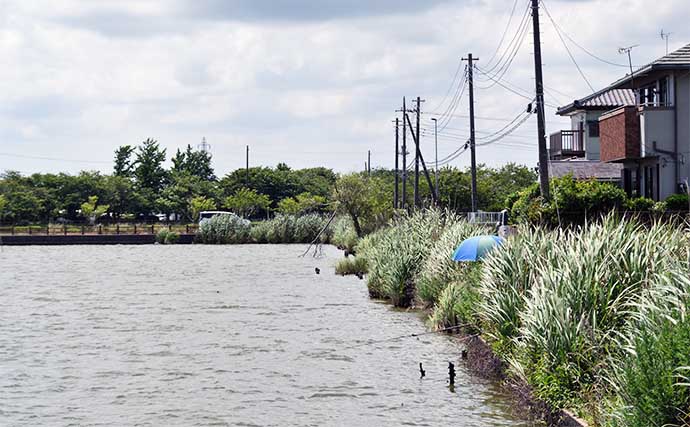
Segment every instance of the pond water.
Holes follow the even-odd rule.
[[[364,280],[334,276],[333,265],[342,253],[331,247],[324,248],[322,258],[298,258],[305,246],[130,246],[0,247],[0,424],[11,426],[63,425],[108,425],[365,426],[502,426],[529,425],[511,412],[511,402],[496,386],[468,374],[459,360],[460,343],[439,334],[395,340],[388,339],[427,331],[417,314],[393,310],[390,306],[369,300]],[[447,361],[455,361],[457,373],[455,393],[447,385]],[[418,362],[423,362],[427,378],[419,379]]]

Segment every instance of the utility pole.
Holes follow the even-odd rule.
[[[371,176],[371,152],[372,151],[368,150],[367,171],[368,175]]]
[[[419,134],[415,135],[412,124],[410,120],[409,116],[405,115],[405,120],[407,120],[410,127],[411,134],[416,145],[420,160],[429,189],[433,203],[437,205],[436,193],[435,193],[433,184],[430,177],[420,149],[419,148]]]
[[[538,130],[539,169],[541,196],[546,200],[550,200],[549,184],[548,155],[546,141],[544,95],[542,63],[540,33],[539,14],[539,0],[531,0],[532,15],[533,21],[534,53],[535,71],[536,99]]]
[[[406,208],[407,200],[407,149],[406,143],[407,131],[407,122],[405,119],[407,115],[406,102],[405,96],[403,98],[402,112],[403,114],[403,124],[402,147],[402,189],[401,208],[404,209]]]
[[[417,208],[421,207],[421,199],[419,193],[419,169],[421,153],[420,146],[420,125],[421,103],[422,101],[420,97],[417,97],[416,102],[416,110],[415,108],[416,116],[416,142],[415,165],[414,194],[414,199],[415,207]]]
[[[399,118],[396,118],[395,123],[395,174],[394,178],[395,182],[394,191],[394,209],[399,209],[399,147]]]
[[[473,67],[473,61],[479,58],[473,58],[473,56],[470,52],[467,57],[468,65],[469,104],[470,124],[470,140],[471,162],[471,206],[472,212],[477,212],[478,208],[477,181],[476,158],[476,145],[475,128],[474,105]]]
[[[249,145],[247,145],[246,148],[246,187],[249,188]]]
[[[437,201],[440,200],[439,195],[440,197],[439,190],[439,176],[438,153],[438,133],[437,118],[433,118],[430,120],[434,121],[435,148],[435,187],[436,197]]]

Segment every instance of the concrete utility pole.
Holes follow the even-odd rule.
[[[399,118],[396,118],[395,123],[395,174],[394,178],[395,182],[394,191],[394,204],[393,202],[394,209],[399,209]]]
[[[249,186],[249,145],[247,145],[246,148],[246,181],[245,183],[248,189]]]
[[[470,52],[467,57],[468,65],[469,104],[470,124],[470,140],[471,162],[471,206],[472,212],[477,212],[478,208],[477,181],[476,158],[476,145],[475,128],[474,105],[473,67],[473,61],[478,59],[473,57]]]
[[[403,96],[402,114],[403,112],[403,124],[402,147],[402,191],[401,208],[404,209],[406,208],[407,185],[407,148],[406,144],[407,128],[407,122],[405,118],[407,114],[406,105],[406,100]]]
[[[438,153],[438,127],[437,118],[433,118],[430,120],[434,121],[435,148],[435,185],[436,199],[440,201],[439,186],[439,176]]]
[[[537,117],[538,125],[538,139],[539,161],[539,167],[540,189],[542,197],[547,200],[550,199],[549,182],[548,155],[546,140],[544,97],[541,46],[540,35],[539,12],[539,0],[531,0],[532,15],[533,21],[534,53],[536,96]]]
[[[419,151],[419,134],[415,135],[412,124],[410,121],[409,116],[405,115],[405,119],[407,120],[410,127],[410,131],[417,148],[417,150],[424,173],[429,189],[433,203],[437,204],[436,194],[434,190],[434,187],[427,169],[422,154],[420,149]]]
[[[422,101],[420,97],[417,97],[416,102],[416,107],[415,111],[416,115],[416,143],[415,166],[414,193],[414,199],[415,207],[417,208],[421,207],[421,200],[419,192],[419,169],[421,153],[420,146],[420,125],[421,103]]]

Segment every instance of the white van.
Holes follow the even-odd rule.
[[[201,211],[199,215],[199,224],[203,223],[202,222],[211,218],[218,215],[235,215],[231,212],[223,211]]]

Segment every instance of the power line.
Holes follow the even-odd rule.
[[[521,42],[519,38],[521,35],[528,21],[529,13],[529,7],[527,7],[519,25],[516,32],[503,53],[497,62],[492,66],[490,68],[488,63],[487,66],[487,72],[491,73],[498,67],[502,64],[506,57],[510,55],[514,51],[516,43]]]
[[[502,46],[513,19],[519,0],[515,0],[512,8],[510,16],[501,38],[497,47],[493,54],[487,62],[488,65],[493,61],[500,50]]]
[[[49,157],[40,156],[36,156],[16,154],[12,153],[0,152],[0,156],[28,159],[37,160],[57,161],[75,163],[103,164],[112,164],[111,161],[85,160],[70,159]]]
[[[442,100],[434,109],[434,110],[438,109],[443,105],[450,94],[454,87],[458,77],[463,64],[462,61],[458,61],[458,66],[454,75],[451,83],[447,91]]]
[[[494,71],[499,64],[496,65],[488,70],[484,72],[493,73],[494,80],[501,80],[509,70],[521,48],[528,33],[528,25],[529,20],[527,19],[529,8],[527,8],[525,15],[516,35],[516,43],[513,45],[511,50],[506,52],[508,58],[498,68],[494,73]],[[484,88],[485,90],[498,84],[495,82]]]
[[[566,43],[561,33],[559,28],[556,24],[545,5],[544,1],[540,0],[545,12],[553,25],[556,32],[568,55],[578,71],[580,75],[589,87],[592,92],[597,92],[596,91],[587,78],[579,65],[575,59],[572,53]]]
[[[623,67],[627,68],[629,66],[626,64],[621,64],[610,61],[603,58],[593,53],[581,45],[575,40],[560,26],[553,20],[552,21],[554,26],[560,29],[561,33],[572,43],[586,54],[591,57],[603,63],[614,66],[619,67]],[[546,11],[546,6],[542,0],[542,4]]]

